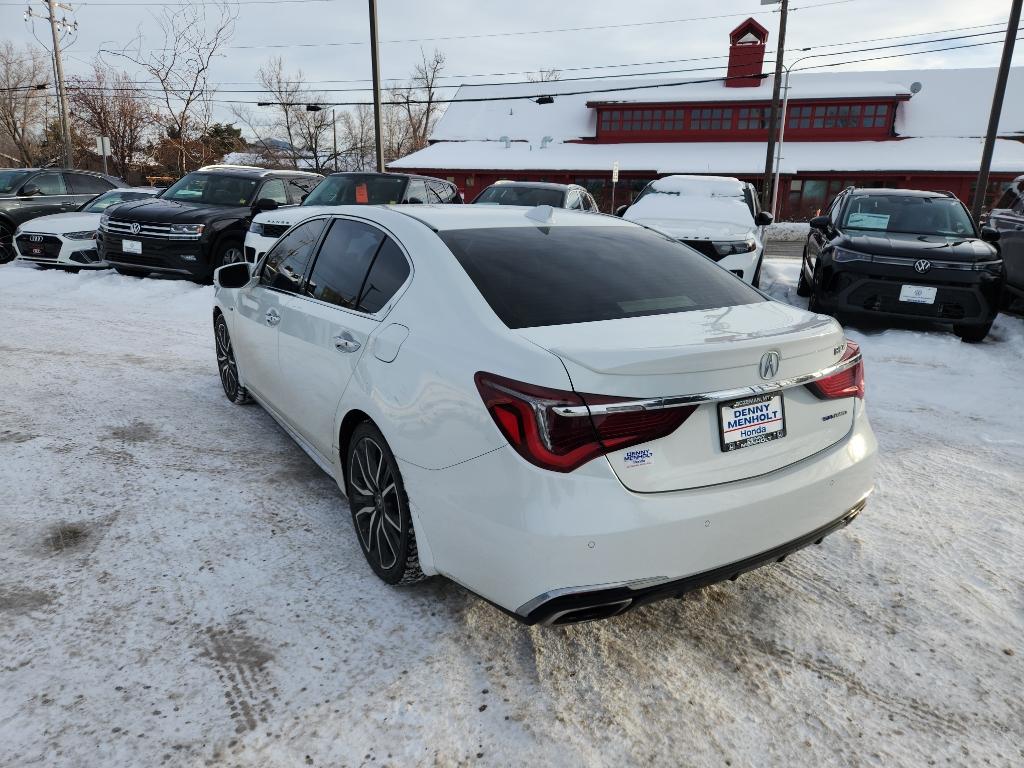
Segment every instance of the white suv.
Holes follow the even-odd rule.
[[[625,209],[623,218],[657,229],[702,253],[749,283],[758,286],[764,253],[764,228],[772,222],[772,214],[760,210],[756,191],[751,184],[732,177],[673,175],[650,182],[634,202]]]
[[[872,487],[876,443],[866,416],[862,356],[834,319],[771,300],[688,248],[657,232],[611,217],[557,209],[474,206],[348,206],[319,213],[285,233],[257,268],[245,262],[216,271],[213,325],[222,388],[230,401],[257,400],[346,493],[356,535],[371,569],[388,584],[406,583],[443,573],[527,623],[567,623],[606,617],[771,563],[842,528],[860,512]]]

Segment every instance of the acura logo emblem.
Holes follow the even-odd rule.
[[[131,233],[135,235],[139,234],[141,228],[139,223],[133,222],[130,226]]]
[[[914,267],[915,271],[921,274],[928,272],[932,266],[931,262],[925,259],[920,259],[915,262]]]
[[[765,353],[761,358],[759,366],[759,375],[764,380],[768,380],[774,378],[777,374],[779,369],[781,357],[777,351],[770,351]]]
[[[30,242],[38,243],[43,241],[43,237],[39,235],[33,235],[29,237]]]

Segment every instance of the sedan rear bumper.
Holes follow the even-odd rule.
[[[851,431],[835,445],[789,466],[761,476],[682,491],[635,493],[622,486],[606,459],[596,459],[567,476],[531,466],[507,447],[444,470],[425,470],[399,460],[410,499],[417,534],[433,557],[426,570],[442,573],[527,623],[586,620],[616,613],[738,574],[776,559],[818,539],[852,519],[872,489],[877,445],[860,400]]]

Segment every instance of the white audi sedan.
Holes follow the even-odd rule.
[[[257,264],[237,263],[217,270],[213,321],[220,377],[231,402],[258,401],[347,494],[356,535],[372,570],[391,585],[442,573],[527,623],[563,624],[602,618],[739,574],[784,557],[846,525],[861,511],[872,488],[876,445],[865,411],[862,355],[834,320],[772,300],[683,244],[623,219],[555,209],[477,206],[333,207],[291,228]]]

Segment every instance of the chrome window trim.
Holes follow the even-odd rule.
[[[769,383],[709,392],[636,400],[614,403],[585,406],[555,406],[553,409],[556,414],[567,417],[577,417],[639,411],[649,411],[742,399],[746,397],[779,391],[793,387],[804,385],[849,369],[862,361],[862,354],[858,351],[854,356],[815,372]]]

